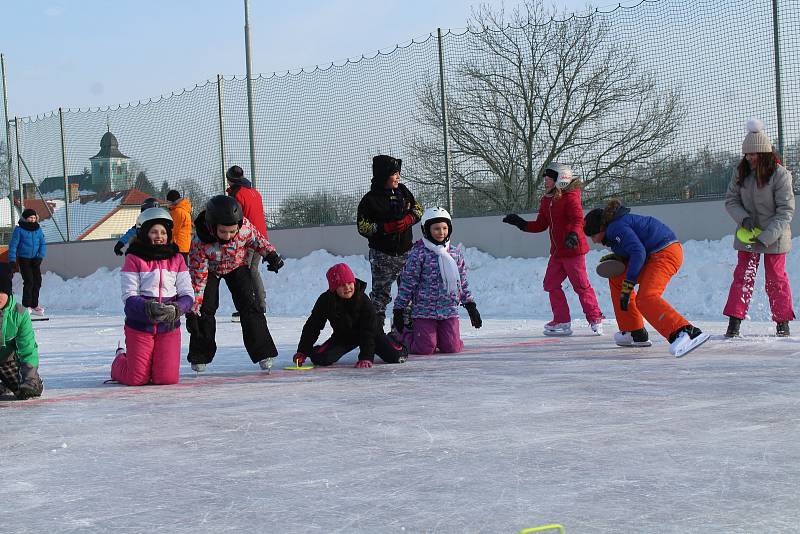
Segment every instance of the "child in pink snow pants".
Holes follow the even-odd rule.
[[[111,379],[130,386],[176,384],[179,380],[180,352],[181,339],[179,318],[191,309],[195,298],[185,260],[172,240],[172,220],[168,211],[162,208],[149,208],[142,212],[137,220],[137,234],[130,242],[121,274],[122,297],[125,304],[125,349],[119,348],[111,369]]]
[[[567,278],[578,296],[586,318],[595,334],[603,335],[602,322],[604,318],[586,272],[585,256],[589,249],[588,244],[583,234],[584,216],[581,201],[581,182],[574,178],[570,166],[554,162],[549,165],[544,174],[545,194],[542,198],[536,221],[526,221],[516,214],[508,214],[502,221],[517,227],[522,231],[536,233],[549,230],[551,242],[550,257],[543,283],[544,290],[548,292],[554,319],[545,325],[544,334],[555,336],[572,335],[570,310],[562,284]]]
[[[414,244],[401,274],[398,295],[394,302],[393,320],[394,328],[409,347],[409,352],[414,354],[431,355],[438,348],[441,353],[457,353],[464,349],[460,336],[458,305],[462,304],[467,310],[473,327],[481,328],[482,321],[468,286],[463,254],[460,248],[452,246],[449,242],[452,231],[451,217],[445,209],[438,207],[426,209],[421,220],[423,238]],[[404,311],[410,304],[412,323],[410,330],[406,328],[403,317]]]
[[[792,292],[785,269],[786,256],[791,248],[791,231],[790,224],[794,214],[795,204],[791,174],[779,163],[773,151],[770,139],[763,131],[763,122],[751,119],[747,124],[748,132],[742,146],[743,157],[728,187],[725,202],[726,210],[739,227],[751,231],[756,228],[762,230],[752,242],[745,242],[735,237],[733,241],[734,247],[738,252],[738,259],[728,297],[723,313],[730,318],[726,337],[736,337],[740,335],[741,321],[745,318],[753,292],[755,279],[761,255],[765,258],[765,287],[772,313],[772,320],[776,322],[776,336],[783,337],[790,335],[789,322],[795,318],[792,306]]]

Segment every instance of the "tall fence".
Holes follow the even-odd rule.
[[[209,196],[225,191],[224,170],[233,163],[241,166],[263,196],[269,226],[286,228],[353,223],[358,201],[370,184],[372,155],[387,153],[403,159],[403,178],[423,204],[449,206],[458,217],[535,210],[542,191],[541,171],[552,160],[571,163],[585,183],[585,206],[614,195],[639,203],[721,197],[738,162],[747,118],[760,117],[787,167],[794,171],[800,168],[800,0],[645,0],[636,5],[556,21],[532,4],[499,19],[480,11],[469,31],[441,31],[376,55],[316,69],[257,77],[253,82],[257,176],[251,176],[246,79],[220,76],[193,88],[156,99],[105,109],[63,109],[32,117],[14,117],[13,72],[6,57],[2,111],[8,132],[0,140],[0,240],[6,240],[23,206],[38,210],[49,242],[116,237],[131,225],[145,196],[165,197],[168,190],[177,189],[198,209]]]

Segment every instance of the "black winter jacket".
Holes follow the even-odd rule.
[[[365,293],[366,283],[356,278],[354,295],[349,299],[343,299],[337,296],[335,292],[326,291],[319,296],[308,319],[303,328],[297,352],[307,356],[311,354],[313,347],[326,323],[330,322],[333,332],[331,340],[336,343],[359,345],[360,349],[359,359],[372,361],[374,357],[375,345],[375,337],[377,332],[376,315],[371,301]]]
[[[384,188],[380,185],[373,183],[370,191],[363,197],[358,206],[357,225],[359,233],[369,239],[369,247],[393,256],[399,256],[409,251],[412,245],[412,230],[410,226],[404,231],[400,233],[385,233],[384,228],[384,223],[400,220],[408,214],[412,215],[415,225],[422,217],[423,209],[405,185],[400,183],[397,189],[393,190]]]

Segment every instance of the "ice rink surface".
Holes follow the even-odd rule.
[[[546,338],[541,335],[543,321],[488,320],[478,332],[462,320],[466,349],[462,354],[411,358],[408,363],[355,370],[356,352],[348,355],[334,367],[309,371],[283,371],[294,352],[303,318],[274,318],[269,322],[282,354],[272,375],[266,375],[245,355],[238,324],[219,323],[219,351],[206,373],[196,377],[185,362],[186,333],[180,385],[134,388],[104,383],[122,330],[122,316],[62,315],[36,325],[46,391],[40,400],[0,402],[0,524],[5,532],[258,532],[299,533],[366,532],[509,533],[545,523],[561,523],[568,533],[627,532],[799,532],[800,523],[800,338],[775,339],[773,323],[743,323],[743,340],[723,340],[724,323],[698,323],[715,336],[709,343],[680,360],[670,356],[662,339],[646,350],[614,347],[610,334],[596,338],[583,323],[570,338]]]

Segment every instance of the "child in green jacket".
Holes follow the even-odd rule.
[[[15,300],[12,292],[11,271],[8,264],[0,264],[0,319],[2,326],[0,350],[0,395],[8,394],[8,390],[19,399],[26,399],[41,396],[43,384],[38,372],[39,356],[30,316],[25,308]]]

